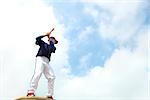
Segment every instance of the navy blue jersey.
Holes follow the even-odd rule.
[[[39,56],[44,56],[48,58],[50,62],[51,53],[55,53],[56,47],[55,47],[53,42],[51,41],[50,40],[50,44],[45,43],[42,39],[41,41],[41,39],[46,36],[44,35],[42,36],[40,36],[36,38],[36,44],[40,46],[40,47],[36,56],[36,57]]]

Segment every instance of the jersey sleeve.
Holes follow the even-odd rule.
[[[41,39],[46,36],[40,36],[36,38],[36,40],[35,44],[40,46],[40,45],[44,44],[44,41]]]

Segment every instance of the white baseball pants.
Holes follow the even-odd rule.
[[[37,88],[39,80],[42,74],[43,73],[48,81],[48,96],[52,96],[53,94],[54,88],[54,84],[55,76],[53,70],[50,65],[49,62],[48,58],[47,58],[43,56],[41,56],[43,57],[40,56],[36,57],[36,65],[33,77],[32,77],[30,85],[30,88],[29,93],[31,89],[34,93]]]

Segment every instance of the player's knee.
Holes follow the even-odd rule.
[[[46,79],[51,80],[55,80],[56,76],[55,77],[54,75],[49,77]]]

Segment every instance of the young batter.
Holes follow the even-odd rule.
[[[36,38],[36,45],[39,45],[40,47],[36,56],[36,65],[33,77],[32,77],[30,85],[30,89],[28,91],[27,96],[35,96],[35,92],[37,88],[39,80],[42,74],[43,73],[48,81],[48,95],[47,97],[51,99],[52,100],[53,100],[53,98],[54,84],[55,76],[53,71],[49,63],[50,61],[51,53],[55,53],[56,47],[53,45],[58,43],[58,42],[54,37],[50,37],[50,33],[52,32],[50,32],[45,35],[40,36]],[[47,35],[49,43],[45,43],[42,39],[44,37],[46,37]]]

